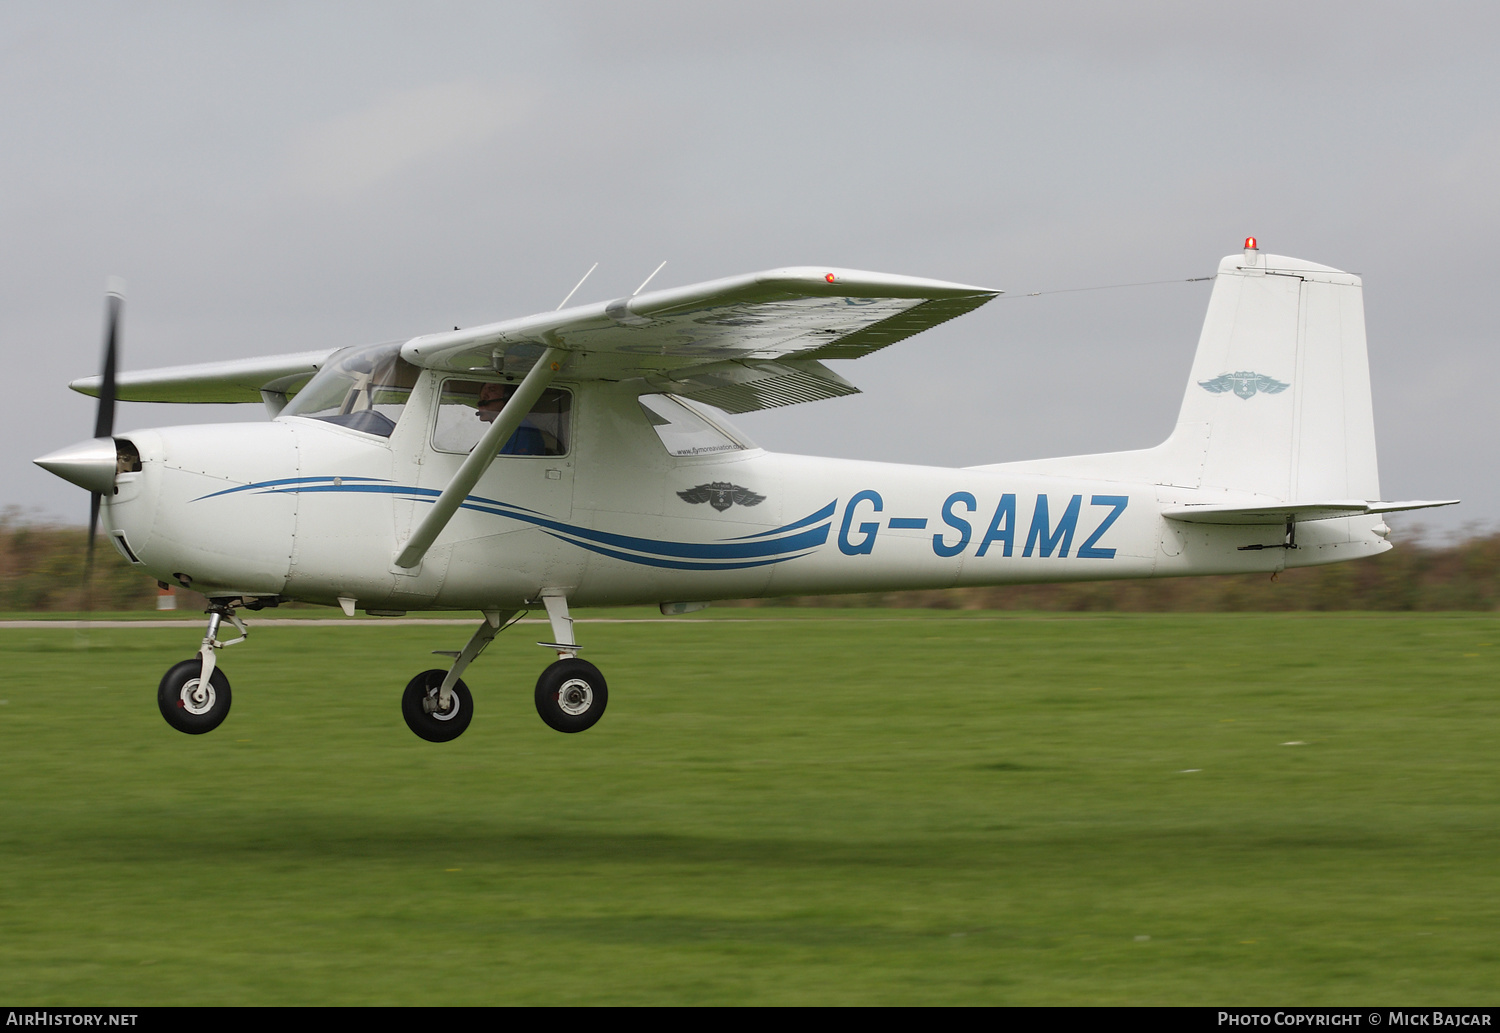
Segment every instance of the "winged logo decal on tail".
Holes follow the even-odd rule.
[[[1226,373],[1210,380],[1199,382],[1199,385],[1209,392],[1217,394],[1232,392],[1242,399],[1248,399],[1257,393],[1276,394],[1286,389],[1289,384],[1252,371],[1237,371],[1230,373]]]
[[[687,490],[677,492],[678,497],[691,504],[709,503],[715,511],[724,512],[736,504],[748,507],[755,506],[765,500],[765,496],[753,492],[746,488],[727,482],[713,482],[699,485]]]

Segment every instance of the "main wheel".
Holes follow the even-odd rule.
[[[438,706],[440,687],[448,671],[434,669],[419,674],[409,682],[404,691],[402,701],[403,716],[410,729],[421,738],[434,742],[451,741],[463,733],[469,725],[473,715],[473,706],[470,691],[462,680],[456,681],[452,688],[449,710],[443,711]]]
[[[197,656],[176,664],[166,672],[159,685],[158,702],[163,717],[173,728],[188,734],[201,734],[213,730],[223,722],[231,706],[230,684],[222,669],[215,667],[205,687],[201,682],[202,660]]]
[[[579,658],[569,658],[556,661],[544,670],[537,683],[535,701],[539,715],[548,726],[560,732],[575,733],[591,728],[601,717],[607,704],[608,692],[605,679],[595,666]]]

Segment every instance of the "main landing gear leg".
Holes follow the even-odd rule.
[[[473,707],[470,691],[460,677],[469,664],[473,662],[495,637],[515,611],[483,610],[485,618],[462,651],[434,651],[435,655],[451,657],[454,661],[448,670],[434,669],[419,674],[409,682],[403,694],[402,705],[403,716],[413,732],[427,741],[444,742],[457,738],[468,726],[472,719]]]
[[[158,702],[163,717],[174,728],[187,734],[200,734],[213,730],[225,719],[232,703],[229,681],[216,664],[217,649],[245,641],[249,632],[243,621],[234,613],[230,601],[210,600],[208,628],[197,656],[176,664],[166,672],[159,685]],[[222,642],[218,641],[218,633],[226,617],[239,632],[239,637]]]
[[[598,668],[578,657],[572,621],[564,594],[544,591],[542,600],[547,610],[555,641],[537,643],[558,652],[559,659],[544,670],[537,683],[535,701],[539,715],[548,726],[560,732],[573,733],[589,729],[601,718],[607,704],[608,692],[606,683]]]

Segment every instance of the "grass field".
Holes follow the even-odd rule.
[[[1494,1004],[1500,951],[1500,619],[1485,615],[1131,615],[1088,617],[739,609],[672,621],[581,625],[586,653],[609,677],[612,701],[600,726],[574,737],[547,730],[530,703],[546,626],[508,631],[469,672],[477,716],[463,738],[441,746],[416,739],[399,717],[400,688],[467,635],[463,628],[266,626],[220,657],[236,692],[228,722],[209,736],[185,737],[163,723],[153,697],[163,669],[194,651],[198,629],[94,628],[84,649],[73,629],[0,629],[0,1001],[15,1004],[913,1003]]]

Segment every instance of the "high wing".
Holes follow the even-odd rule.
[[[422,368],[525,374],[548,347],[563,353],[562,375],[569,379],[639,380],[646,389],[690,396],[734,413],[856,393],[857,389],[818,360],[858,358],[977,308],[1001,293],[990,289],[919,278],[822,267],[799,267],[743,275],[412,339],[401,348],[404,359]],[[118,374],[118,397],[123,400],[173,402],[246,402],[264,400],[270,405],[298,391],[335,350],[330,350],[139,371]],[[100,378],[91,376],[69,384],[74,390],[97,396]]]
[[[337,348],[298,353],[160,368],[150,370],[118,373],[116,377],[116,398],[127,401],[209,403],[261,402],[266,392],[275,395],[296,394]],[[69,388],[97,398],[101,388],[101,377],[93,376],[71,381]]]
[[[499,370],[517,375],[530,368],[545,347],[567,351],[565,376],[575,379],[642,380],[653,389],[693,397],[733,413],[855,393],[859,390],[822,365],[819,360],[858,358],[979,307],[1001,292],[978,287],[896,275],[802,266],[743,275],[452,332],[414,338],[402,348],[403,357],[417,366],[455,370]]]

